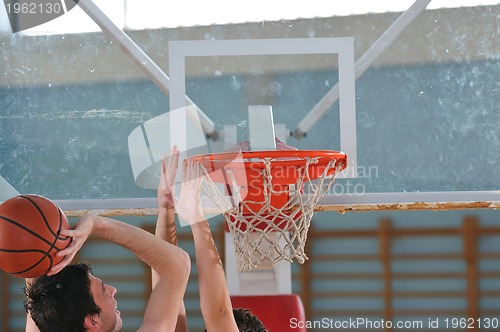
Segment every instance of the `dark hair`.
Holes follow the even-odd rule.
[[[25,293],[27,298],[24,304],[26,310],[30,315],[41,332],[65,332],[69,331],[78,332],[85,332],[84,322],[86,315],[93,315],[98,314],[102,311],[95,303],[90,290],[90,283],[89,274],[92,272],[90,267],[84,263],[77,263],[79,264],[69,265],[55,275],[49,276],[44,275],[33,280],[32,284],[25,288]]]
[[[239,332],[269,332],[260,320],[254,315],[253,315],[249,309],[242,308],[233,309],[233,315],[235,319]],[[205,328],[205,332],[207,331]]]
[[[263,324],[255,315],[253,315],[249,309],[242,308],[233,309],[233,314],[237,325],[240,332],[268,332],[267,328]]]

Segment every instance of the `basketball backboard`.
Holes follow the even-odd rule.
[[[273,104],[276,117],[284,122],[286,142],[301,149],[332,149],[345,151],[349,157],[349,168],[338,176],[338,180],[322,202],[323,209],[341,210],[390,209],[441,209],[494,207],[499,198],[495,181],[478,181],[482,174],[499,174],[488,166],[494,165],[496,152],[486,147],[495,145],[498,130],[485,124],[483,117],[491,117],[492,123],[497,123],[496,114],[485,112],[483,105],[472,106],[473,95],[464,94],[463,82],[446,79],[443,83],[439,69],[423,67],[419,70],[408,67],[372,70],[368,77],[372,82],[356,86],[357,108],[355,101],[354,76],[360,77],[366,69],[366,57],[354,64],[352,45],[346,38],[319,38],[311,39],[236,40],[222,41],[173,41],[169,45],[171,76],[171,110],[186,105],[186,89],[193,100],[217,99],[215,108],[207,107],[218,123],[242,127],[240,141],[248,130],[244,102]],[[202,85],[196,83],[196,68],[200,69],[216,83],[203,91]],[[305,73],[296,69],[305,63],[313,63],[322,68]],[[476,145],[485,148],[471,160],[469,151]],[[312,94],[313,89],[318,95],[307,102],[303,96]],[[477,98],[476,102],[493,104],[493,100]],[[480,70],[478,65],[464,64],[473,71]],[[440,64],[445,72],[451,71],[450,64]],[[222,88],[223,92],[209,91],[212,87]],[[476,95],[484,93],[470,89],[469,93]],[[481,116],[474,115],[470,108],[477,109]],[[186,71],[191,71],[192,78],[186,78]],[[386,41],[382,37],[374,43]],[[358,150],[362,152],[358,164]],[[229,99],[237,102],[223,103]],[[420,87],[414,92],[411,87]],[[245,90],[241,96],[241,85]],[[300,61],[294,58],[298,53]],[[493,98],[495,94],[485,93]],[[309,112],[304,110],[307,103]]]
[[[153,31],[143,34],[130,32],[131,40],[117,42],[117,34],[104,26],[105,34],[31,37],[15,35],[2,37],[2,70],[5,74],[1,89],[1,151],[0,174],[11,189],[24,193],[38,193],[59,201],[65,209],[77,210],[89,208],[106,209],[141,208],[143,212],[155,207],[154,192],[137,183],[132,169],[130,137],[135,131],[144,141],[132,140],[132,144],[142,144],[150,165],[158,170],[158,157],[150,154],[152,145],[170,137],[172,128],[183,128],[174,122],[163,130],[158,142],[147,137],[147,128],[170,112],[191,104],[196,105],[203,130],[197,152],[218,151],[248,140],[248,108],[251,104],[272,106],[277,137],[287,144],[302,149],[342,150],[348,154],[350,164],[320,203],[321,210],[413,209],[496,208],[500,203],[499,138],[498,82],[499,70],[497,55],[499,51],[495,27],[500,5],[477,6],[465,8],[424,10],[427,1],[417,1],[422,7],[411,10],[402,20],[403,12],[228,25],[169,30],[165,38],[158,38]],[[60,61],[51,50],[58,47],[67,61]],[[131,51],[132,45],[145,53]],[[150,40],[162,40],[153,46]]]

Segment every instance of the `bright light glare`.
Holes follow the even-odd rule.
[[[118,26],[126,29],[137,30],[143,29],[184,27],[205,25],[273,21],[304,18],[361,15],[369,13],[396,12],[402,12],[409,8],[415,1],[411,0],[385,0],[381,1],[365,0],[335,1],[316,0],[300,1],[278,0],[254,0],[245,2],[230,0],[187,0],[176,2],[174,7],[170,1],[148,0],[94,0],[97,6]],[[22,32],[27,34],[73,33],[99,31],[99,27],[77,6],[68,13],[52,21]],[[426,9],[462,7],[463,6],[494,5],[499,4],[500,0],[432,0]],[[5,8],[0,5],[0,16],[4,15]],[[5,26],[0,26],[5,31]]]
[[[278,0],[254,0],[245,2],[230,0],[186,0],[176,3],[175,8],[168,2],[162,2],[155,0],[128,0],[127,28],[134,29],[187,26],[272,21],[288,19],[358,15],[370,13],[395,12],[403,12],[413,4],[416,0],[385,0],[381,1],[365,0],[335,1],[316,0],[300,1]],[[427,8],[432,9],[447,7],[455,7],[499,4],[499,0],[432,0]]]
[[[33,28],[22,31],[23,34],[32,35],[53,34],[79,33],[101,31],[99,27],[79,6],[75,6],[74,8],[65,14],[51,21]],[[123,0],[92,0],[108,17],[116,26],[124,28],[125,24],[125,4]]]

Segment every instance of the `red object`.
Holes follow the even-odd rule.
[[[308,179],[313,180],[321,176],[331,161],[335,160],[339,168],[329,168],[327,176],[332,175],[346,168],[347,164],[347,155],[342,152],[326,150],[270,150],[272,151],[229,152],[199,155],[189,157],[193,162],[202,164],[208,172],[213,182],[224,184],[229,192],[233,184],[239,185],[244,201],[264,202],[264,176],[269,179],[274,191],[271,195],[270,204],[275,207],[280,208],[284,206],[289,199],[288,190],[289,185],[295,184],[305,171],[308,175]],[[260,210],[263,205],[259,203],[248,203],[248,209],[255,212]],[[265,159],[270,161],[270,174],[264,175],[265,165]],[[307,170],[305,167],[309,158],[315,158],[317,162],[309,164]],[[227,173],[227,169],[231,170],[231,179]]]
[[[304,326],[305,318],[304,308],[301,300],[299,296],[294,293],[289,295],[269,295],[247,296],[231,296],[231,300],[233,308],[249,308],[253,314],[258,317],[270,332],[307,332]]]
[[[60,262],[64,258],[55,256],[56,252],[68,247],[72,238],[59,236],[60,229],[69,229],[69,224],[66,217],[57,205],[47,198],[37,195],[21,195],[9,199],[0,205],[0,269],[16,277],[31,278],[46,274],[52,266]]]

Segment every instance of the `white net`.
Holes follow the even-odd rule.
[[[208,170],[202,165],[201,170],[204,180],[202,186],[202,190],[215,204],[225,218],[229,229],[234,238],[236,259],[239,271],[248,271],[266,261],[274,263],[283,260],[291,262],[295,259],[301,264],[308,259],[305,252],[307,236],[316,205],[333,183],[336,173],[344,166],[342,162],[335,159],[329,161],[320,174],[310,175],[310,169],[319,162],[317,157],[305,157],[303,166],[297,167],[297,175],[295,183],[277,190],[273,183],[272,158],[263,158],[261,171],[262,181],[262,201],[242,200],[239,194],[241,189],[236,182],[232,167],[223,170],[233,191],[230,200],[227,195],[212,179]],[[272,198],[284,193],[285,190],[288,197],[285,203],[278,206],[272,202]]]

